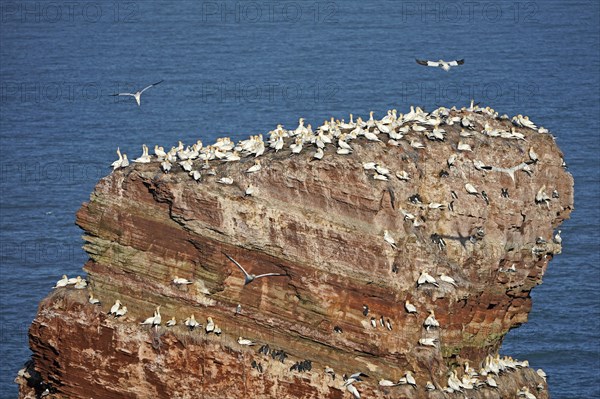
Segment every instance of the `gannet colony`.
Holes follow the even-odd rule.
[[[226,136],[209,145],[179,143],[168,150],[157,144],[152,154],[144,143],[141,155],[131,161],[118,147],[112,175],[105,178],[77,219],[86,232],[90,279],[61,277],[50,298],[98,333],[101,351],[89,350],[102,358],[116,345],[120,367],[141,362],[127,371],[139,385],[131,398],[145,391],[168,397],[194,397],[188,390],[163,381],[159,374],[188,369],[193,382],[214,397],[245,393],[246,397],[350,397],[497,398],[501,397],[548,398],[543,370],[529,372],[529,362],[497,354],[503,334],[524,321],[530,306],[529,290],[539,283],[548,261],[561,250],[560,230],[554,230],[572,209],[572,192],[564,192],[552,179],[569,174],[549,132],[522,115],[511,117],[473,103],[460,109],[440,107],[431,112],[412,106],[407,114],[391,110],[382,118],[330,119],[315,129],[302,118],[293,130],[282,127],[235,142]],[[34,348],[34,361],[19,374],[30,382],[36,374],[38,391],[58,397],[75,397],[77,390],[66,383],[71,377],[81,385],[86,377],[67,367],[60,372],[43,363],[42,349]],[[212,378],[227,380],[215,360],[221,350],[224,364],[239,364],[228,387],[211,390]],[[340,181],[316,180],[308,169],[298,172],[294,165],[321,170]],[[276,217],[287,213],[304,212],[305,227]],[[50,323],[41,306],[38,324],[33,326],[31,336],[44,337],[38,326]],[[418,167],[437,146],[443,146],[444,159],[427,159],[429,168]],[[169,364],[169,356],[196,358],[185,366]],[[212,351],[213,365],[195,363],[204,356],[201,349]],[[518,213],[522,207],[541,213],[536,219]],[[122,205],[140,212],[132,216],[117,212]],[[173,248],[159,241],[159,235],[172,235]],[[418,180],[424,182],[407,195],[402,191]],[[349,244],[354,228],[365,234]],[[114,386],[98,397],[126,390]],[[138,193],[141,200],[121,194],[125,190]],[[138,339],[139,353],[125,342]],[[93,365],[90,359],[77,358],[82,364]],[[322,216],[314,215],[314,209],[324,209]],[[524,235],[533,235],[535,242],[528,242]],[[443,65],[461,65],[458,60]]]

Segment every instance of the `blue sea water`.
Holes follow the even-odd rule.
[[[27,329],[36,313],[38,304],[62,274],[78,275],[85,260],[80,229],[74,225],[75,211],[87,200],[96,182],[108,173],[117,145],[133,158],[141,153],[141,144],[176,145],[228,135],[236,139],[271,130],[278,122],[293,128],[301,115],[315,126],[331,116],[347,119],[349,113],[366,116],[373,109],[380,118],[388,108],[406,111],[411,104],[431,109],[439,105],[466,105],[471,98],[510,116],[521,112],[553,132],[575,179],[575,209],[571,219],[562,225],[563,253],[551,261],[543,284],[532,291],[533,307],[528,323],[508,334],[501,352],[530,362],[532,366],[547,371],[552,398],[600,398],[600,244],[599,240],[600,142],[600,3],[593,1],[302,1],[33,1],[7,1],[0,2],[0,211],[0,398],[16,397],[15,374],[29,357]],[[413,58],[465,58],[465,65],[449,72],[418,66]],[[109,97],[114,92],[136,90],[164,78],[164,82],[143,94],[140,109],[131,98]]]

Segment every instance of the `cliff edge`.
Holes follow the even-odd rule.
[[[259,158],[246,141],[231,149],[226,140],[207,147],[174,148],[179,158],[168,174],[155,155],[146,163],[132,163],[103,178],[77,214],[77,223],[84,231],[88,287],[79,290],[70,285],[53,290],[42,302],[29,331],[32,359],[18,377],[21,398],[216,398],[353,398],[355,388],[363,398],[463,398],[462,390],[471,398],[526,397],[526,390],[540,399],[549,397],[544,378],[523,360],[497,357],[505,333],[525,322],[531,307],[530,290],[539,284],[551,258],[560,251],[560,239],[553,238],[557,228],[573,209],[573,181],[552,136],[523,118],[503,118],[489,108],[472,107],[458,110],[441,108],[428,115],[420,110],[379,121],[328,122],[317,131],[275,129],[264,143],[266,150]],[[251,274],[280,273],[245,284],[244,273],[226,256],[233,258]],[[159,326],[141,325],[158,307],[163,319]],[[128,311],[122,317],[107,314],[117,298]],[[370,376],[344,386],[344,378],[358,371]],[[192,315],[204,326],[191,329],[183,321]],[[222,333],[206,332],[209,316]],[[173,284],[174,277],[189,279],[191,284]],[[99,306],[88,303],[89,293],[102,302]],[[324,157],[317,159],[312,155],[322,145]],[[240,345],[239,337],[252,341],[254,345]],[[168,328],[166,324],[173,316],[178,324]],[[246,172],[259,159],[256,173]],[[417,310],[409,313],[406,301]]]

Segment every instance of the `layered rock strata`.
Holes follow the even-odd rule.
[[[197,181],[175,163],[170,173],[164,173],[156,159],[117,170],[101,180],[77,214],[77,223],[84,231],[88,289],[58,288],[42,301],[30,331],[32,361],[19,377],[22,399],[46,392],[53,398],[352,398],[341,376],[361,371],[371,376],[353,384],[363,398],[463,398],[462,394],[443,392],[455,374],[462,381],[467,362],[477,373],[495,357],[507,332],[525,322],[532,305],[530,291],[540,283],[549,261],[561,248],[553,239],[554,231],[573,209],[573,177],[564,169],[563,157],[551,135],[518,126],[515,136],[490,134],[491,130],[511,132],[512,122],[477,111],[452,110],[442,125],[444,141],[429,138],[427,132],[410,131],[392,143],[384,132],[377,135],[382,141],[369,141],[362,135],[346,142],[353,148],[349,155],[337,155],[335,143],[326,145],[322,160],[312,158],[315,146],[308,143],[300,154],[291,154],[289,137],[280,151],[267,150],[257,173],[247,173],[255,158],[246,156],[237,162],[209,161],[215,176],[202,170],[203,160],[192,163],[203,176]],[[527,366],[492,374],[499,388],[491,388],[483,375],[471,379],[480,389],[468,391],[469,398],[509,398],[525,386],[539,398],[548,398],[545,381]],[[209,315],[223,332],[219,336],[199,328],[190,331],[182,322],[192,314],[204,325]],[[279,272],[285,276],[260,278],[244,286],[244,275],[224,254],[230,255],[252,274]],[[163,322],[157,328],[139,325],[159,304]],[[410,370],[417,383],[382,388],[378,380],[400,381]],[[118,298],[129,311],[118,319],[106,313]],[[429,311],[433,310],[440,327],[424,328]],[[436,279],[436,284],[416,284],[424,271]],[[370,161],[390,171],[381,174],[362,166]],[[177,286],[171,283],[175,276],[189,279],[193,284]],[[472,130],[450,120],[468,117]],[[87,303],[90,292],[102,301],[100,306]],[[408,299],[419,312],[411,315],[404,308]],[[257,343],[252,347],[238,344],[239,336]],[[218,184],[221,177],[232,177],[234,184]],[[178,322],[173,328],[164,325],[173,316]],[[257,351],[263,345],[269,345],[269,355]],[[453,278],[455,284],[441,280],[441,274]],[[255,189],[253,195],[244,195],[249,184]],[[297,364],[309,359],[310,370]],[[395,243],[384,240],[385,230]],[[424,389],[429,380],[436,390]],[[434,346],[421,345],[428,337]],[[476,190],[469,194],[466,183]]]

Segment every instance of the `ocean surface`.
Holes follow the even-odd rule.
[[[5,1],[0,2],[0,187],[1,191],[0,250],[0,399],[17,397],[14,376],[29,357],[27,331],[39,304],[62,274],[78,275],[87,257],[81,248],[81,231],[74,223],[76,210],[87,200],[97,181],[108,173],[117,145],[133,159],[141,153],[141,144],[170,146],[202,139],[204,143],[224,135],[237,139],[271,130],[279,123],[295,128],[299,116],[316,126],[331,116],[348,119],[348,114],[367,116],[371,109],[381,118],[390,107],[405,113],[411,104],[431,109],[438,106],[467,105],[471,98],[502,113],[527,115],[554,134],[575,181],[575,209],[571,219],[562,224],[563,252],[551,261],[542,285],[532,290],[533,306],[528,323],[508,333],[501,351],[547,371],[552,398],[600,398],[600,265],[599,252],[600,90],[599,1],[492,1],[470,2],[430,1],[150,1]],[[465,58],[465,65],[447,72],[417,65],[414,58],[435,59]],[[139,109],[132,98],[108,96],[119,91],[135,91],[164,78],[164,82],[144,93]]]

